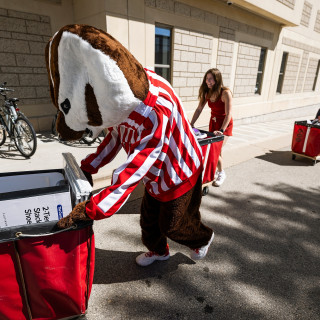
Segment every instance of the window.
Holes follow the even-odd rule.
[[[313,91],[315,91],[315,89],[317,82],[319,72],[320,64],[320,60],[318,60],[318,63],[316,71],[313,85],[312,90]]]
[[[167,27],[162,27],[156,26],[155,31],[155,72],[170,82],[171,82],[171,33],[171,29]]]
[[[278,81],[277,88],[276,92],[279,93],[283,92],[282,91],[283,82],[284,78],[285,71],[288,57],[288,52],[283,52],[283,54],[281,64],[279,76]]]
[[[262,84],[264,68],[265,64],[266,54],[267,49],[265,48],[261,48],[260,57],[259,62],[257,75],[256,82],[255,90],[255,94],[261,94]]]

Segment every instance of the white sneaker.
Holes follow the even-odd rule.
[[[222,185],[226,178],[226,174],[224,170],[223,170],[219,172],[218,171],[218,176],[216,180],[213,182],[213,186],[220,187]]]
[[[136,263],[140,266],[147,266],[153,263],[154,261],[158,260],[162,261],[167,260],[170,258],[169,248],[168,244],[166,248],[166,253],[163,255],[159,255],[156,253],[152,251],[151,251],[144,253],[143,253],[136,257]]]
[[[197,249],[193,249],[190,254],[190,257],[194,260],[198,260],[203,259],[206,255],[208,251],[210,245],[214,238],[214,233],[212,233],[212,236],[207,245]]]
[[[218,177],[218,175],[219,171],[217,170],[216,169],[214,176],[214,180],[212,181],[215,181]]]

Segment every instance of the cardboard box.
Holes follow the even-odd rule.
[[[65,177],[64,170],[44,170],[40,171],[32,171],[24,172],[4,173],[0,174],[0,228],[5,228],[22,225],[27,225],[58,220],[67,215],[72,211],[72,207],[69,182]]]

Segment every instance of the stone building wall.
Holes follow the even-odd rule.
[[[304,4],[302,13],[301,20],[300,24],[306,27],[310,26],[309,25],[310,18],[311,16],[312,6],[309,2],[305,1]]]
[[[309,92],[312,91],[313,86],[317,68],[318,62],[319,60],[314,58],[310,58],[309,61],[309,63],[307,69],[306,77],[305,79],[303,91],[305,92]]]
[[[295,0],[276,0],[279,2],[287,6],[292,9],[294,8],[295,4]]]
[[[231,77],[233,57],[234,46],[235,36],[235,30],[230,28],[224,27],[220,27],[219,32],[219,41],[216,66],[220,71],[223,77],[223,82],[225,86],[231,86]]]
[[[318,10],[317,13],[315,22],[314,31],[316,31],[316,32],[320,33],[320,10]]]
[[[255,89],[258,70],[259,61],[260,57],[261,47],[243,43],[240,42],[238,51],[236,72],[235,77],[234,89],[233,91],[234,97],[238,97],[251,96],[255,95]]]
[[[0,8],[0,83],[7,82],[7,86],[15,90],[14,95],[20,99],[19,105],[50,103],[51,101],[49,96],[47,72],[45,66],[45,58],[44,53],[46,44],[51,35],[50,19],[48,16],[26,13],[18,11],[4,9]]]
[[[284,78],[282,89],[282,93],[285,94],[294,93],[295,91],[295,86],[298,74],[300,59],[300,55],[298,54],[293,53],[289,52]]]
[[[184,101],[197,100],[199,87],[202,81],[204,73],[210,68],[211,64],[212,40],[212,36],[196,32],[188,31],[177,28],[174,29],[173,47],[173,86],[180,97]]]
[[[303,88],[303,84],[307,68],[307,64],[309,55],[308,52],[304,51],[303,53],[301,62],[300,67],[297,84],[296,88],[296,92],[302,92]]]

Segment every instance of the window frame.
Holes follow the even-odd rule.
[[[313,91],[315,91],[318,79],[319,72],[320,66],[320,60],[319,58],[316,71],[313,85],[312,90]]]
[[[267,55],[267,48],[265,47],[261,47],[260,55],[259,60],[257,75],[256,79],[256,83],[255,90],[254,94],[259,95],[261,95],[262,90],[263,80],[265,68],[266,61]],[[262,66],[261,70],[259,70],[261,61],[261,55],[264,50],[264,57]],[[258,79],[260,75],[260,81],[259,85],[258,90],[256,90],[258,83]]]
[[[285,51],[284,51],[282,55],[281,63],[280,67],[278,80],[276,92],[277,93],[281,94],[282,92],[284,80],[286,68],[287,67],[287,63],[289,55],[289,52]]]
[[[168,75],[169,79],[166,77],[164,77],[162,73],[157,73],[164,78],[170,83],[172,83],[172,61],[173,41],[173,27],[168,25],[165,25],[160,23],[156,23],[155,26],[155,49],[154,66],[156,74],[156,68],[165,69],[169,69]],[[156,63],[156,52],[157,54],[156,47],[156,39],[157,37],[156,28],[166,29],[170,31],[170,39],[169,46],[170,44],[169,53],[169,64],[162,64]]]

